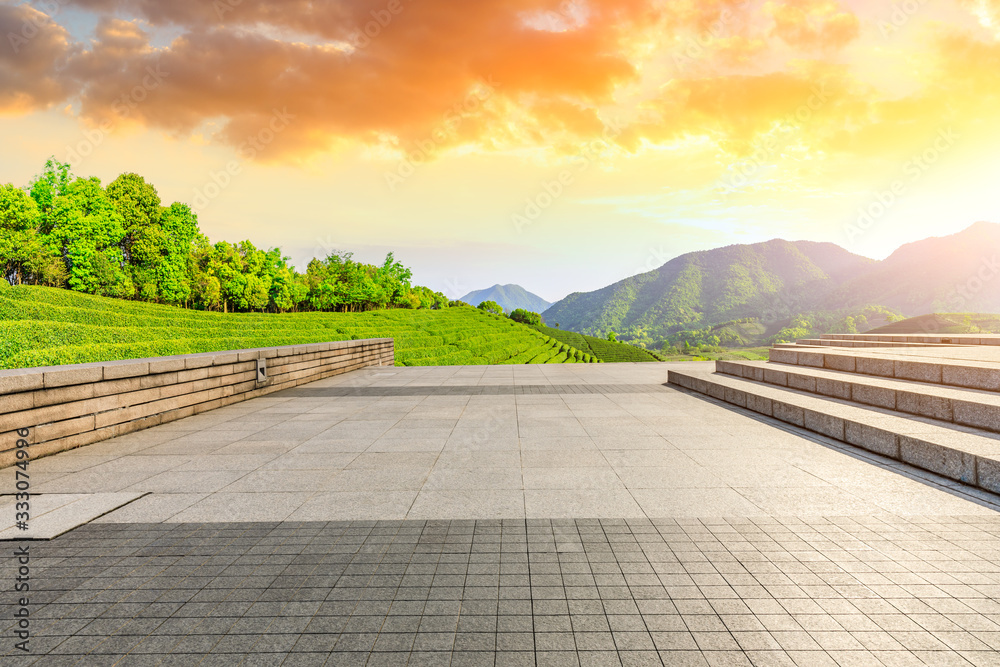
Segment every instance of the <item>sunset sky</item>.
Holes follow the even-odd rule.
[[[301,269],[309,257],[339,249],[376,262],[389,250],[414,270],[415,280],[454,297],[498,283],[517,283],[549,300],[607,285],[689,251],[779,237],[834,242],[862,255],[881,258],[905,242],[957,232],[979,220],[1000,221],[1000,0],[905,0],[893,3],[855,0],[679,0],[49,0],[0,3],[0,182],[27,183],[50,155],[73,164],[74,173],[110,181],[122,172],[135,171],[157,186],[162,199],[192,204],[209,238],[282,247]]]

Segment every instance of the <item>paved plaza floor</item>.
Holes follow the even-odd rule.
[[[49,541],[32,542],[31,655],[15,650],[10,620],[4,622],[3,664],[76,665],[1000,665],[1000,498],[665,385],[668,364],[557,365],[370,369],[340,376],[32,462],[32,493],[114,496],[109,513]],[[7,592],[2,617],[10,619],[17,605]],[[12,489],[13,471],[0,471],[0,483]],[[12,559],[6,558],[2,575],[13,581]]]

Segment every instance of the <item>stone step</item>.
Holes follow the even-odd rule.
[[[890,378],[885,378],[766,362],[738,361],[718,361],[715,368],[719,373],[820,395],[990,431],[1000,433],[1000,393],[950,387]]]
[[[974,345],[983,345],[996,346],[1000,345],[1000,335],[993,334],[868,334],[824,334],[820,338],[830,340],[883,341],[911,343]]]
[[[809,347],[770,348],[768,360],[778,363],[867,375],[996,392],[1000,390],[1000,362],[985,359],[960,358],[963,352],[979,352],[972,347],[950,348],[956,358],[945,358],[941,356],[946,348],[942,347],[934,350],[912,349],[906,353]],[[920,352],[932,352],[935,356],[919,356]],[[997,352],[989,347],[984,353],[988,351],[995,357]]]
[[[668,384],[685,388],[834,439],[994,493],[1000,493],[1000,437],[986,432],[918,417],[903,416],[892,411],[860,406],[840,400],[817,396],[791,389],[777,387],[707,371],[687,370],[681,371],[669,370]]]
[[[796,342],[800,345],[854,348],[893,347],[952,347],[955,345],[946,345],[934,343],[914,342],[902,342],[883,340],[863,340],[829,339],[825,337],[818,339],[801,339]]]

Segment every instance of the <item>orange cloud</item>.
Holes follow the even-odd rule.
[[[278,4],[247,0],[232,4],[183,0],[167,3],[138,0],[80,0],[83,5],[102,10],[128,9],[154,24],[173,23],[189,30],[165,49],[150,49],[144,32],[124,21],[102,21],[92,48],[67,69],[80,84],[83,116],[99,120],[146,79],[151,68],[166,73],[155,89],[141,93],[149,101],[129,108],[134,119],[178,133],[189,133],[208,119],[226,119],[219,136],[236,146],[264,130],[277,110],[294,117],[263,154],[273,156],[322,150],[343,137],[372,143],[389,135],[405,145],[427,140],[451,116],[464,118],[458,129],[435,141],[443,147],[467,139],[473,127],[488,135],[493,124],[478,91],[489,85],[492,95],[514,103],[573,101],[557,123],[580,128],[579,109],[608,102],[617,86],[636,77],[635,67],[623,53],[622,44],[656,16],[650,0],[592,0],[586,6],[585,21],[573,29],[558,31],[533,29],[523,21],[527,11],[566,12],[566,4],[552,0],[485,0],[460,6],[446,0],[368,0],[350,3],[291,2]],[[299,36],[275,37],[283,29],[297,32]],[[556,120],[551,111],[542,116]]]
[[[24,113],[62,101],[71,93],[71,86],[58,76],[58,70],[72,52],[66,30],[56,24],[46,15],[25,4],[16,6],[0,5],[0,113]]]
[[[825,51],[843,46],[858,36],[859,18],[833,0],[774,0],[763,6],[735,0],[486,0],[461,5],[451,0],[356,0],[352,1],[174,0],[75,0],[76,5],[104,13],[89,44],[74,44],[65,30],[28,6],[0,6],[0,28],[10,33],[31,16],[45,24],[20,52],[0,50],[0,110],[24,112],[65,101],[77,102],[82,119],[94,123],[123,118],[180,135],[205,134],[247,153],[275,160],[291,160],[353,142],[433,155],[456,145],[474,144],[485,150],[536,145],[571,154],[585,141],[609,135],[604,123],[614,121],[616,141],[629,150],[696,137],[706,138],[723,151],[743,155],[782,121],[802,129],[796,140],[817,150],[865,153],[904,144],[948,114],[949,106],[967,105],[964,114],[990,114],[984,101],[997,86],[998,62],[994,47],[963,36],[942,35],[921,62],[938,58],[941,75],[926,80],[924,89],[906,99],[892,99],[855,81],[848,66],[831,65]],[[697,46],[687,68],[670,67],[669,48],[676,55],[686,42]],[[180,36],[167,46],[153,46],[152,37],[164,25],[180,27]],[[788,45],[820,60],[788,62]],[[133,21],[111,18],[112,12],[138,17]]]

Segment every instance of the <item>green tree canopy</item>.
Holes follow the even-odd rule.
[[[499,315],[504,315],[504,310],[500,305],[494,301],[488,300],[489,301],[484,301],[478,305],[478,308],[487,312]]]
[[[509,318],[515,321],[525,324],[538,326],[542,324],[542,319],[539,313],[528,311],[525,309],[519,308],[514,310],[510,313]]]
[[[198,218],[188,205],[177,202],[164,206],[154,186],[136,173],[124,173],[104,187],[98,178],[73,178],[69,165],[50,159],[26,188],[0,185],[0,273],[8,282],[52,285],[95,294],[223,311],[364,310],[383,308],[442,308],[450,304],[444,295],[412,284],[412,272],[390,252],[380,265],[356,261],[350,253],[338,252],[310,261],[305,273],[298,273],[278,247],[264,251],[248,241],[213,243],[200,232]]]

